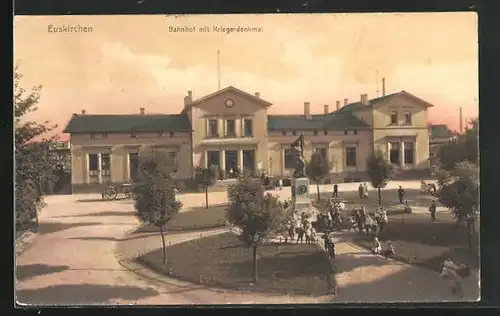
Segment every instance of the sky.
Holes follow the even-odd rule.
[[[21,86],[27,90],[36,85],[42,85],[39,110],[31,114],[29,119],[48,120],[59,125],[58,133],[64,128],[73,113],[79,113],[84,108],[88,114],[139,114],[139,108],[144,107],[147,113],[180,113],[187,90],[192,90],[194,100],[217,90],[220,79],[220,87],[233,86],[250,93],[260,92],[261,98],[272,103],[269,114],[302,114],[304,102],[311,102],[311,113],[322,113],[324,103],[334,110],[336,100],[360,101],[360,94],[367,93],[369,99],[382,95],[381,79],[385,78],[387,94],[405,90],[435,105],[429,112],[430,122],[445,124],[458,131],[459,107],[463,108],[463,118],[478,116],[478,60],[477,17],[476,13],[427,13],[385,14],[280,14],[258,15],[187,15],[175,16],[153,15],[118,16],[16,16],[14,22],[14,57],[22,75]],[[214,27],[239,27],[252,28],[259,31],[226,33],[214,30]],[[61,26],[88,27],[90,32],[50,32]],[[195,32],[171,32],[174,27],[194,27]],[[211,32],[199,31],[206,25]]]

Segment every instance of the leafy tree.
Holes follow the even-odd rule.
[[[44,188],[44,184],[52,177],[54,158],[50,152],[51,145],[54,143],[54,137],[44,138],[43,136],[58,126],[56,125],[50,126],[48,120],[41,124],[30,120],[25,116],[38,110],[37,104],[38,104],[40,97],[41,86],[36,86],[29,92],[20,86],[22,77],[16,65],[14,73],[15,89],[14,93],[15,139],[15,156],[16,174],[15,172],[16,225],[21,226],[35,219],[38,224],[38,210],[44,206],[43,200]]]
[[[208,188],[216,183],[217,179],[217,168],[213,167],[208,167],[210,168],[197,168],[195,171],[195,181],[197,184],[197,186],[201,185],[203,186],[205,190],[206,200],[206,208],[210,207],[209,206],[208,197]]]
[[[133,192],[136,215],[142,223],[153,225],[160,229],[163,251],[163,264],[167,262],[164,232],[167,223],[178,213],[182,206],[181,202],[177,200],[175,183],[172,176],[173,168],[165,152],[141,152],[139,156],[139,167],[133,185]]]
[[[479,122],[478,117],[470,121],[464,132],[456,137],[456,139],[452,140],[447,144],[440,148],[438,155],[440,167],[445,170],[452,170],[459,162],[466,161],[477,164],[479,161],[479,155],[478,151],[479,145]]]
[[[473,247],[473,237],[476,232],[475,226],[479,213],[479,175],[477,165],[468,161],[464,161],[456,164],[453,170],[449,171],[442,169],[438,171],[438,184],[439,188],[437,194],[439,200],[445,207],[449,208],[458,222],[466,222],[468,230],[468,238],[469,246]]]
[[[245,246],[252,249],[253,259],[253,278],[254,284],[258,279],[257,256],[258,247],[266,243],[272,234],[280,229],[285,217],[283,207],[278,198],[270,194],[264,195],[264,189],[259,182],[253,180],[247,176],[241,176],[236,184],[232,185],[228,188],[228,193],[230,204],[226,214],[227,222],[240,228],[241,232],[239,236]]]
[[[391,164],[387,160],[381,150],[377,150],[368,157],[367,162],[367,172],[370,179],[371,185],[378,190],[378,202],[380,206],[382,204],[381,193],[381,189],[385,187],[392,173],[393,168]]]
[[[330,162],[327,157],[323,156],[319,151],[313,152],[310,162],[306,165],[306,170],[308,178],[312,180],[316,183],[317,187],[317,198],[320,202],[320,194],[319,185],[322,180],[327,177],[331,170],[332,166]]]

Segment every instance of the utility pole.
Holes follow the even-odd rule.
[[[218,87],[218,92],[220,89],[220,52],[221,51],[217,50],[217,71]]]

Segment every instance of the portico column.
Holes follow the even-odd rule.
[[[129,181],[131,180],[130,169],[130,154],[131,153],[127,152],[125,154],[125,172],[126,170],[125,177],[125,181]]]
[[[204,168],[208,168],[208,154],[206,150],[203,153],[203,160]]]
[[[241,172],[243,169],[243,153],[242,149],[239,149],[238,152],[238,167]]]
[[[402,140],[400,143],[400,165],[403,169],[405,164],[404,161],[404,143]]]
[[[221,151],[220,149],[220,169],[224,171],[225,173],[226,169],[225,152],[225,151],[223,148]]]
[[[102,182],[102,158],[101,153],[99,153],[97,154],[98,162],[98,183],[101,184]]]
[[[390,141],[387,141],[387,161],[390,162],[390,155],[391,145]]]
[[[285,151],[282,145],[280,152],[280,167],[281,176],[284,176],[285,164]]]
[[[89,154],[87,153],[85,153],[84,170],[84,180],[85,184],[89,184],[90,182],[90,163]]]

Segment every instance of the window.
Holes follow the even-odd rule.
[[[129,153],[129,163],[130,179],[134,179],[137,176],[138,172],[139,162],[138,153]]]
[[[315,148],[315,151],[320,153],[322,157],[327,158],[327,148],[321,147],[319,148]]]
[[[170,132],[169,135],[170,137],[174,137],[175,135],[175,133],[174,132]]]
[[[412,123],[412,115],[410,111],[405,111],[404,114],[404,121],[405,125],[411,125]]]
[[[391,142],[390,144],[390,148],[389,159],[391,164],[399,164],[400,162],[399,155],[400,157],[399,150],[400,152],[399,143],[397,142]]]
[[[102,176],[111,176],[111,167],[110,154],[106,153],[102,153],[104,154],[101,154],[101,164]]]
[[[288,148],[284,149],[284,157],[285,169],[294,169],[295,167],[295,156],[291,148]]]
[[[217,119],[209,119],[208,122],[208,127],[207,136],[210,137],[218,137],[218,123]]]
[[[171,151],[173,152],[169,152],[168,155],[171,162],[172,166],[174,166],[174,172],[178,171],[177,170],[178,162],[178,153],[175,151]]]
[[[344,130],[344,135],[348,135],[348,130]]]
[[[88,155],[89,163],[89,174],[92,178],[93,177],[98,175],[98,155],[96,154],[90,154]]]
[[[316,130],[313,131],[313,132],[316,137],[318,135],[318,131]]]
[[[136,133],[134,132],[130,134],[130,137],[134,139],[136,138]]]
[[[346,167],[355,167],[356,165],[356,147],[347,147],[345,148],[346,162]]]
[[[283,132],[282,130],[282,136],[286,136],[287,133],[285,129]]]
[[[393,111],[391,112],[390,123],[391,125],[395,125],[398,124],[398,113],[397,111]]]
[[[414,164],[414,143],[412,142],[405,142],[404,145],[404,163],[407,164]]]
[[[357,135],[357,130],[353,130],[354,135]]]
[[[236,135],[236,127],[235,120],[233,119],[227,119],[225,122],[225,129],[226,133],[225,136],[228,137],[235,137]]]
[[[220,161],[220,152],[218,151],[207,151],[207,166],[210,167],[214,167],[212,166],[219,167]]]
[[[324,131],[324,135],[328,135],[328,130],[324,130],[323,133]]]
[[[243,122],[243,136],[246,137],[252,137],[253,135],[253,124],[252,119],[244,119]]]
[[[296,131],[292,131],[292,135],[295,136],[297,135],[297,132]]]
[[[90,135],[90,139],[95,140],[96,138],[94,133],[91,133]]]

